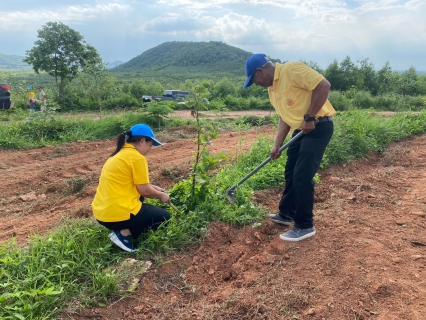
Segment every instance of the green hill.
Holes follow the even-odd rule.
[[[24,58],[23,56],[13,55],[7,55],[0,53],[0,69],[29,69],[32,67],[22,61]]]
[[[119,78],[124,77],[141,78],[147,81],[154,80],[161,82],[173,83],[176,82],[181,83],[188,79],[193,80],[210,79],[216,81],[220,80],[226,77],[233,80],[239,80],[244,79],[245,75],[244,67],[247,60],[253,53],[217,41],[203,42],[180,42],[175,41],[164,43],[152,48],[123,64],[110,70],[111,74]]]

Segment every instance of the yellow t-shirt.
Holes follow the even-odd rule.
[[[35,99],[36,99],[35,93],[33,91],[29,91],[28,94],[28,98],[32,100]]]
[[[273,85],[268,88],[269,97],[271,103],[282,120],[294,129],[300,129],[303,122],[303,117],[307,112],[311,103],[312,92],[324,78],[321,74],[310,68],[303,63],[299,62],[288,62],[284,64],[276,63]],[[330,116],[334,116],[336,112],[328,100],[317,114],[316,117]]]
[[[115,155],[107,160],[102,169],[98,187],[92,205],[94,216],[97,220],[105,222],[116,222],[130,219],[130,214],[137,214],[141,208],[142,204],[136,185],[149,183],[149,175],[148,164],[146,158],[136,150],[133,145],[126,143],[120,151]]]

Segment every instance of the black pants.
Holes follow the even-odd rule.
[[[100,224],[111,230],[118,230],[129,229],[133,238],[138,238],[141,234],[146,232],[151,229],[156,230],[161,223],[170,219],[170,215],[168,211],[164,209],[148,204],[144,203],[140,211],[135,215],[131,213],[130,218],[131,219],[117,222],[104,222],[97,220]]]
[[[330,141],[333,134],[333,121],[329,121],[316,124],[315,130],[308,134],[304,135],[288,148],[287,155],[288,158],[285,169],[285,188],[279,206],[279,210],[281,214],[286,215],[294,219],[296,227],[304,229],[313,227],[314,184],[313,179],[318,170],[326,148]],[[293,135],[294,136],[301,131],[296,130]]]

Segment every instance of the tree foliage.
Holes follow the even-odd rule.
[[[44,71],[55,78],[57,93],[57,100],[61,101],[61,92],[66,81],[75,78],[80,68],[87,66],[87,64],[98,64],[100,59],[99,54],[95,48],[85,42],[82,35],[78,32],[67,26],[61,22],[47,22],[38,32],[38,39],[35,43],[34,47],[26,52],[26,56],[23,61],[33,66],[34,71],[38,74],[40,71]]]

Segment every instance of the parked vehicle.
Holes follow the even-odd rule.
[[[163,96],[166,97],[172,98],[172,100],[176,100],[181,101],[185,99],[189,94],[189,92],[188,91],[172,90],[164,90]]]
[[[152,96],[144,95],[142,97],[142,102],[150,102],[156,99]]]
[[[13,107],[13,103],[10,97],[10,86],[7,84],[0,83],[0,109],[9,109]]]

